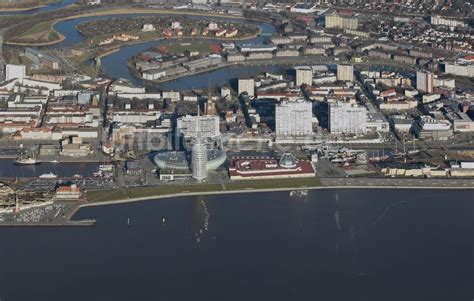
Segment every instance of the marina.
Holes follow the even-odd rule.
[[[29,177],[36,177],[51,172],[61,177],[71,177],[75,174],[79,174],[86,177],[91,176],[96,169],[98,169],[99,163],[89,162],[84,162],[80,163],[76,162],[67,162],[59,163],[47,161],[41,162],[37,161],[33,164],[18,164],[10,159],[0,159],[0,178]]]

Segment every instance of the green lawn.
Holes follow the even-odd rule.
[[[53,21],[46,21],[48,22],[39,23],[35,25],[29,29],[25,32],[16,37],[15,39],[20,41],[23,40],[36,40],[36,42],[47,42],[51,41],[57,36],[54,33],[53,28],[52,30]]]
[[[87,198],[89,202],[99,202],[117,200],[130,198],[134,198],[167,195],[181,193],[206,192],[222,191],[222,186],[217,184],[201,184],[197,185],[165,185],[154,187],[140,187],[123,189],[109,190],[92,190],[87,192]]]
[[[209,45],[204,43],[192,43],[189,45],[182,45],[179,43],[178,43],[171,45],[165,47],[168,49],[169,53],[177,53],[181,54],[185,51],[194,52],[196,51],[200,53],[208,53],[210,52]]]
[[[186,193],[209,192],[224,191],[222,185],[218,184],[206,184],[184,185],[179,185],[163,185],[155,187],[141,187],[110,190],[92,190],[87,192],[87,198],[89,202],[101,202],[133,198],[134,198],[169,195],[173,194]],[[316,178],[303,178],[299,179],[286,179],[242,181],[236,181],[224,184],[227,191],[265,189],[319,187],[321,184],[320,180]]]
[[[292,188],[316,187],[321,185],[320,179],[315,178],[298,178],[294,179],[285,179],[263,180],[257,180],[251,181],[249,180],[235,181],[225,184],[227,190],[231,190],[262,189]]]

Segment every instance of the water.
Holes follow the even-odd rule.
[[[0,16],[5,15],[28,15],[52,11],[68,6],[78,1],[76,0],[65,0],[56,3],[52,3],[42,7],[35,9],[23,11],[8,11],[0,12]]]
[[[173,90],[177,91],[197,89],[208,89],[209,84],[213,87],[220,87],[232,81],[237,78],[246,77],[265,72],[275,73],[276,72],[283,71],[280,66],[270,65],[266,65],[264,66],[235,66],[227,67],[204,73],[188,76],[165,82],[160,84],[160,88],[164,90]]]
[[[0,159],[0,177],[37,177],[43,174],[51,172],[61,177],[70,177],[77,174],[87,177],[92,175],[98,169],[99,163],[95,162],[62,163],[55,163],[43,162],[37,165],[16,165],[13,163],[13,159]]]
[[[0,297],[5,300],[290,300],[472,300],[474,293],[473,243],[474,237],[474,205],[471,191],[395,190],[327,190],[311,192],[304,198],[289,198],[288,192],[178,198],[82,209],[75,218],[97,218],[97,226],[89,228],[0,228]]]
[[[130,58],[144,51],[149,48],[158,46],[164,43],[170,43],[167,41],[159,40],[157,41],[145,42],[133,45],[123,47],[118,51],[106,56],[101,59],[101,65],[105,74],[112,78],[122,78],[127,79],[137,84],[142,84],[142,81],[133,76],[128,67],[127,63]],[[124,18],[130,17],[143,16],[144,14],[135,14],[125,15],[94,16],[62,21],[54,25],[54,29],[65,37],[61,43],[53,47],[65,47],[77,44],[83,41],[85,37],[77,31],[76,26],[83,22],[101,19]],[[195,77],[196,83],[192,87],[202,89],[208,87],[209,78],[211,78],[211,82],[217,81],[221,83],[227,82],[240,73],[230,68],[225,68]],[[249,20],[233,19],[223,17],[218,19],[228,20],[237,23],[243,22],[253,24],[261,29],[261,33],[271,34],[275,32],[274,26],[264,23]],[[183,86],[185,87],[189,85],[189,78],[176,80],[171,83],[159,86],[165,90],[169,87],[177,88],[174,90],[183,90]],[[244,43],[261,44],[265,41],[265,37],[257,37],[255,38],[236,42],[237,45]],[[193,16],[187,16],[187,18],[212,19],[217,17]],[[150,15],[171,18],[174,15],[146,14],[144,15]]]

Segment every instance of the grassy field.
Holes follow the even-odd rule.
[[[186,193],[219,192],[245,190],[254,190],[265,189],[269,190],[273,189],[292,188],[301,188],[318,187],[322,183],[316,178],[302,178],[300,179],[286,179],[243,181],[236,181],[222,185],[218,184],[175,185],[164,185],[156,187],[145,187],[129,188],[109,190],[92,190],[87,192],[87,198],[89,202],[102,202],[118,200],[123,200],[135,198],[158,196],[163,196],[175,194]]]
[[[15,40],[20,41],[18,42],[25,41],[29,41],[33,40],[38,43],[42,43],[54,41],[58,37],[52,29],[53,21],[49,21],[41,23],[35,25],[22,34],[15,37]]]
[[[201,184],[199,185],[165,185],[157,187],[142,187],[111,190],[93,190],[87,192],[87,198],[89,202],[100,202],[124,199],[166,195],[182,193],[221,191],[223,190],[221,185],[213,184]]]
[[[58,3],[61,1],[59,0],[50,0],[28,1],[23,1],[20,3],[16,2],[12,2],[4,0],[0,0],[0,11],[24,11],[36,9],[47,5],[53,3]]]
[[[230,191],[235,190],[265,189],[286,188],[296,188],[317,187],[321,185],[320,179],[314,178],[297,178],[295,179],[277,179],[271,180],[237,181],[225,184],[226,189]]]

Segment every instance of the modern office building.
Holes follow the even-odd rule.
[[[434,81],[434,77],[433,73],[426,71],[417,71],[416,76],[416,86],[418,91],[425,93],[433,93]]]
[[[354,79],[354,75],[353,66],[351,65],[337,65],[337,80],[340,81],[353,81]]]
[[[335,134],[361,134],[367,132],[367,109],[363,106],[358,105],[344,102],[335,102],[329,104],[329,129],[330,133]]]
[[[294,102],[284,101],[276,106],[275,115],[275,126],[277,141],[306,140],[312,135],[312,103],[303,99],[300,99]]]

